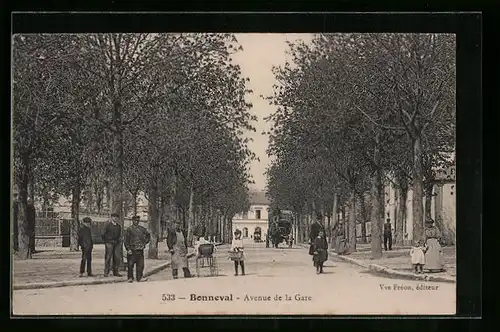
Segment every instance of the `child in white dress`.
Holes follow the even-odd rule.
[[[427,251],[427,247],[422,239],[418,241],[416,241],[414,246],[412,247],[410,251],[411,261],[414,268],[415,273],[423,273],[423,267],[425,264],[425,252]]]
[[[238,251],[243,252],[244,250],[243,241],[241,238],[241,231],[237,230],[234,233],[234,237],[232,241],[231,247],[231,251]],[[235,276],[238,276],[238,265],[241,266],[242,275],[245,275],[244,256],[244,254],[242,254],[241,258],[236,260],[237,259],[234,260]]]

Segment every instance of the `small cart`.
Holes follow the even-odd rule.
[[[200,270],[203,268],[208,268],[210,272],[210,276],[218,276],[218,267],[217,260],[214,254],[215,252],[215,244],[201,244],[198,248],[198,254],[196,258],[196,267],[197,277],[200,277]]]

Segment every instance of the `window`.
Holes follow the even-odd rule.
[[[248,238],[248,229],[249,228],[245,227],[243,229],[243,236],[241,237],[245,238]]]
[[[255,213],[255,218],[257,219],[261,219],[261,210],[256,210]]]

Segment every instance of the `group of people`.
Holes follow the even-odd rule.
[[[439,272],[444,270],[444,261],[441,244],[440,244],[441,234],[433,219],[427,219],[425,223],[425,228],[424,237],[417,239],[410,251],[411,260],[415,273],[423,273],[424,267],[431,272]],[[316,221],[312,224],[310,229],[309,254],[313,256],[313,264],[316,270],[317,274],[323,273],[324,262],[328,259],[328,242],[326,238],[321,216],[319,214]],[[335,252],[339,255],[344,255],[349,253],[349,246],[346,239],[344,223],[340,220],[333,229],[333,237]],[[389,219],[387,219],[383,230],[384,246],[385,251],[392,250],[392,227]]]
[[[144,249],[151,239],[151,235],[144,226],[139,225],[140,219],[139,215],[132,218],[132,225],[126,229],[123,235],[123,242],[127,255],[127,277],[129,282],[138,281],[136,282],[147,281],[144,277]],[[104,230],[102,237],[105,247],[105,256],[104,277],[108,277],[111,271],[116,278],[122,276],[119,272],[120,266],[122,262],[121,254],[122,246],[122,227],[118,224],[119,218],[118,214],[111,214],[111,218]],[[171,261],[172,275],[174,279],[178,279],[178,270],[182,268],[185,278],[192,277],[188,265],[186,234],[182,230],[180,222],[174,221],[174,229],[169,229],[167,236],[167,246],[171,256]],[[91,228],[92,219],[87,217],[82,220],[83,227],[81,227],[78,233],[78,243],[81,249],[82,253],[80,268],[80,277],[83,277],[86,269],[88,276],[95,276],[92,272],[92,258],[93,242]],[[134,266],[136,271],[134,279]]]
[[[414,273],[423,273],[423,269],[424,267],[431,272],[441,272],[444,268],[444,259],[442,249],[440,242],[441,238],[441,234],[433,219],[427,219],[424,233],[424,237],[415,240],[413,247],[410,250],[411,261],[414,268]]]

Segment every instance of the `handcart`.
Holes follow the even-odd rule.
[[[228,251],[229,259],[231,259],[233,261],[239,261],[243,259],[243,251]]]
[[[200,270],[203,268],[209,268],[210,272],[210,276],[218,276],[218,267],[217,260],[214,254],[215,252],[215,245],[210,243],[211,244],[203,244],[199,245],[198,250],[198,254],[196,258],[196,269],[197,277],[200,277]]]

